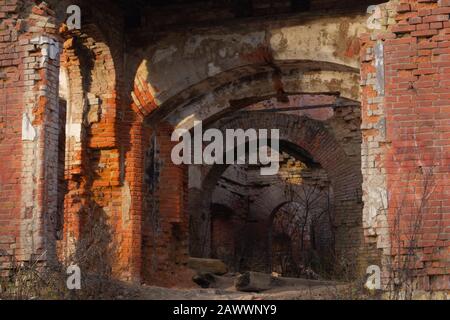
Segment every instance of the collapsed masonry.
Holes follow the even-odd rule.
[[[56,1],[0,0],[0,264],[5,273],[14,263],[36,259],[51,263],[68,259],[79,247],[81,239],[99,225],[106,234],[103,252],[114,250],[108,263],[117,279],[165,285],[178,281],[177,276],[183,274],[189,256],[222,258],[232,270],[274,271],[298,276],[307,261],[344,261],[357,274],[363,274],[369,265],[382,265],[384,285],[388,285],[392,266],[406,256],[414,255],[413,272],[420,289],[449,290],[450,208],[450,79],[450,0],[425,0],[357,1],[312,0],[308,1],[163,1]],[[283,155],[282,170],[277,177],[260,177],[252,166],[175,166],[171,161],[171,134],[175,128],[190,128],[197,119],[214,128],[280,128]],[[67,6],[79,4],[82,15],[81,30],[69,30],[65,24]]]

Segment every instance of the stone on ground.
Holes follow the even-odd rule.
[[[193,281],[202,288],[210,288],[216,282],[215,277],[212,273],[198,272],[192,279]]]
[[[235,282],[235,286],[238,291],[249,292],[259,292],[269,290],[271,287],[272,282],[272,278],[270,274],[261,273],[257,272],[246,272],[238,277]]]
[[[210,273],[218,275],[222,275],[227,273],[228,272],[228,268],[227,267],[221,260],[213,259],[194,258],[190,257],[188,263],[188,267],[200,273]]]

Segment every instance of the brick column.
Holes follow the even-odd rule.
[[[374,7],[370,25],[374,30],[363,38],[362,63],[363,93],[363,165],[365,201],[364,216],[366,239],[381,249],[385,284],[394,274],[398,278],[398,269],[411,269],[419,289],[430,290],[449,290],[449,264],[448,255],[450,244],[448,234],[450,209],[448,192],[450,177],[450,97],[448,93],[450,88],[449,73],[450,49],[450,0],[401,0]]]
[[[2,20],[0,27],[2,38],[1,47],[0,94],[2,142],[0,146],[1,180],[0,237],[0,248],[5,250],[10,260],[12,256],[21,261],[32,259],[55,260],[55,222],[57,206],[57,181],[59,109],[58,98],[59,45],[52,11],[43,3],[38,6],[26,1],[9,1],[0,6],[0,13]],[[28,6],[27,10],[21,8],[20,12],[32,12],[23,18],[18,11],[21,6]]]

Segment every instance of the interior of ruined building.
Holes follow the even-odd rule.
[[[22,133],[18,140],[7,140],[21,150],[19,164],[10,166],[18,170],[17,189],[9,177],[2,175],[4,190],[20,190],[4,196],[5,210],[0,212],[0,261],[6,271],[13,261],[37,260],[50,263],[72,260],[88,245],[96,243],[95,253],[85,263],[95,273],[109,273],[120,280],[171,287],[191,281],[188,265],[189,257],[221,259],[230,272],[258,271],[282,276],[345,280],[360,277],[369,265],[381,265],[386,276],[388,257],[392,257],[393,241],[388,232],[389,211],[393,215],[396,191],[387,198],[387,187],[404,194],[401,175],[417,171],[407,166],[390,170],[388,161],[400,163],[394,154],[429,154],[422,150],[402,149],[412,145],[390,143],[404,132],[391,130],[402,121],[385,111],[383,101],[400,104],[407,95],[394,91],[398,79],[393,67],[380,70],[400,57],[380,62],[380,43],[386,41],[385,55],[401,49],[389,46],[390,36],[376,36],[396,26],[399,1],[348,0],[167,0],[29,1],[13,0],[17,7],[7,15],[19,32],[17,46],[31,46],[17,70],[0,69],[0,75],[23,71],[23,111],[15,118]],[[171,160],[173,130],[182,128],[193,131],[194,121],[202,121],[204,128],[233,129],[280,129],[280,172],[273,176],[261,176],[259,165],[175,165]],[[440,236],[431,237],[440,260],[421,261],[419,275],[429,288],[445,289],[448,281],[448,222]],[[441,157],[441,213],[448,213],[448,158],[448,144],[437,151]],[[66,8],[73,3],[81,7],[81,30],[68,30]],[[2,80],[2,89],[14,88],[14,76]],[[59,56],[41,59],[53,46],[59,48]],[[430,14],[437,1],[421,1]],[[17,92],[1,96],[8,107]],[[3,135],[11,134],[7,126],[2,124]],[[43,40],[43,36],[55,39],[54,45]]]

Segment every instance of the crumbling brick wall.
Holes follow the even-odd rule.
[[[211,256],[222,260],[229,265],[230,270],[239,271],[253,270],[265,272],[271,270],[270,261],[271,241],[274,236],[274,220],[276,212],[284,204],[297,200],[306,200],[302,198],[303,186],[314,192],[326,194],[330,184],[325,171],[319,168],[310,168],[285,152],[279,174],[275,176],[261,176],[258,167],[236,166],[229,166],[218,181],[213,193],[210,212],[211,218]],[[329,249],[334,247],[334,238],[329,220],[322,219],[320,225],[316,225],[317,237],[315,242],[320,248],[314,248],[318,251],[325,247]],[[325,198],[317,199],[312,205],[312,201],[315,197],[311,195],[310,204],[315,213],[324,210],[328,204]],[[294,251],[300,254],[298,233],[292,242]],[[304,234],[306,239],[311,226],[309,224]],[[304,213],[300,208],[296,215],[300,216]],[[285,218],[292,220],[293,216]]]
[[[449,172],[448,47],[450,3],[446,0],[394,0],[370,9],[370,20],[350,8],[329,18],[319,10],[335,6],[336,1],[311,1],[311,11],[300,15],[310,17],[300,23],[292,16],[271,20],[259,19],[270,6],[287,9],[273,0],[251,19],[237,22],[236,26],[214,27],[210,8],[194,8],[197,13],[208,11],[209,15],[202,21],[212,28],[209,33],[200,28],[185,36],[185,25],[193,22],[182,18],[155,26],[156,36],[126,25],[122,9],[105,0],[94,4],[81,0],[84,23],[80,34],[58,33],[59,24],[64,20],[67,2],[11,0],[0,2],[0,192],[0,263],[7,268],[14,257],[21,262],[36,256],[49,261],[56,259],[58,205],[61,194],[58,182],[61,154],[58,150],[61,132],[58,93],[60,62],[56,52],[62,51],[62,67],[68,75],[70,89],[66,123],[66,177],[68,190],[64,202],[65,240],[81,232],[80,212],[94,205],[102,209],[119,245],[117,275],[126,280],[152,279],[153,262],[160,264],[159,271],[169,274],[184,264],[188,253],[187,186],[189,172],[169,164],[169,132],[189,115],[207,120],[258,101],[274,98],[284,99],[294,92],[320,93],[337,91],[348,100],[361,101],[362,135],[363,225],[370,263],[379,263],[380,256],[386,280],[391,262],[404,254],[396,252],[392,229],[399,209],[412,210],[429,172],[433,173],[433,194],[429,196],[417,242],[419,260],[415,267],[423,288],[439,289],[448,288],[448,191]],[[321,154],[323,161],[341,166],[346,158],[357,164],[358,150],[352,148],[359,117],[349,108],[342,110],[342,121],[327,123],[326,128],[334,133],[346,157],[330,159]],[[145,216],[154,209],[147,204],[156,199],[163,233],[155,247],[148,242],[155,234]],[[151,171],[153,191],[144,183],[152,137],[157,137],[159,171]],[[343,205],[357,198],[352,183],[360,178],[349,176],[349,189],[339,191]],[[224,22],[236,17],[234,10],[222,8],[220,17]],[[165,7],[151,12],[163,16],[171,10]],[[344,237],[342,243],[351,243],[356,239]],[[362,231],[354,220],[354,230]],[[304,40],[306,45],[298,46],[299,40]],[[316,33],[324,36],[317,42]],[[168,121],[160,128],[162,118]],[[139,27],[148,27],[143,20]]]
[[[116,6],[111,6],[105,11],[105,2],[88,5],[80,1],[83,22],[81,30],[69,31],[63,23],[61,29],[64,40],[62,55],[62,70],[67,74],[68,98],[68,114],[66,128],[66,179],[68,184],[66,193],[64,218],[65,222],[64,237],[60,244],[60,255],[67,258],[75,248],[78,240],[87,230],[84,226],[91,218],[92,212],[100,210],[107,221],[114,242],[109,245],[116,256],[113,268],[114,275],[125,280],[139,280],[141,271],[140,260],[140,216],[136,215],[136,202],[132,201],[135,190],[134,169],[127,167],[126,157],[140,141],[139,130],[135,131],[132,124],[137,117],[134,111],[130,109],[131,99],[125,92],[123,44],[124,30],[123,12]],[[136,143],[132,143],[132,136]]]
[[[446,188],[449,180],[448,144],[449,118],[447,90],[448,36],[450,5],[448,1],[419,0],[415,1],[393,1],[374,10],[371,22],[374,31],[363,38],[362,63],[363,91],[363,161],[365,182],[364,188],[366,239],[374,239],[378,248],[384,252],[383,262],[385,282],[391,277],[390,273],[408,254],[414,256],[414,261],[406,267],[414,270],[414,276],[418,278],[418,287],[424,289],[448,289],[448,259],[444,258],[448,249],[448,212]],[[433,185],[431,193],[424,194],[424,189],[427,184]],[[411,221],[420,221],[418,227],[411,230]]]
[[[23,71],[19,57],[20,48],[16,28],[19,8],[19,1],[15,1],[7,5],[3,2],[0,6],[0,32],[1,36],[0,47],[0,113],[0,155],[1,159],[0,182],[1,193],[0,222],[0,263],[2,267],[8,268],[16,248],[20,248],[18,241],[20,237],[19,227],[21,212],[21,186],[20,182],[22,157],[21,152],[12,152],[22,145],[20,129],[22,120],[22,113],[23,93],[20,89],[22,80],[18,79]]]
[[[142,241],[141,245],[142,255],[142,278],[145,282],[163,285],[175,285],[190,282],[183,278],[188,256],[188,238],[189,220],[187,206],[187,167],[173,165],[171,158],[171,152],[176,143],[171,141],[173,129],[171,125],[162,123],[155,128],[145,128],[143,138],[146,150],[143,162],[143,191],[142,226]]]
[[[1,146],[2,178],[1,185],[2,196],[5,204],[2,208],[0,230],[2,246],[7,256],[1,258],[7,267],[11,259],[21,261],[33,259],[42,260],[56,260],[55,225],[58,194],[57,190],[58,182],[57,168],[58,158],[58,131],[59,123],[58,78],[59,63],[57,31],[53,12],[45,3],[38,5],[28,1],[9,1],[1,3],[0,7],[2,40],[1,55],[1,78],[2,141]]]
[[[450,2],[445,0],[433,1],[401,1],[397,9],[396,24],[390,31],[396,35],[394,39],[385,41],[386,89],[385,104],[388,124],[387,135],[390,145],[386,159],[387,181],[391,199],[388,213],[395,216],[395,210],[402,206],[401,213],[404,217],[400,224],[401,231],[407,240],[411,230],[406,222],[408,213],[424,215],[418,233],[416,253],[419,257],[414,267],[419,278],[421,288],[435,290],[450,289],[448,250],[450,245],[448,231],[450,225],[447,215],[449,214],[448,189],[450,178],[450,107],[450,101],[448,93],[450,85],[448,78],[450,71],[448,67],[450,37]],[[420,212],[417,203],[423,196],[427,197],[424,210]],[[432,185],[430,194],[423,195],[423,188],[428,182]],[[408,241],[402,237],[403,244],[408,245]],[[395,255],[408,254],[403,250]],[[402,203],[404,196],[406,200]]]

